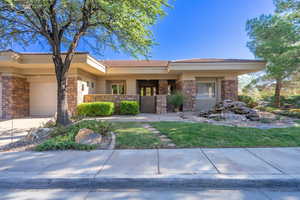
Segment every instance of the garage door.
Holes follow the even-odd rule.
[[[52,116],[54,115],[56,111],[57,99],[57,88],[56,83],[50,82],[31,82],[30,85],[30,115],[33,116]]]

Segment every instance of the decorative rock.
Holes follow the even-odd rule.
[[[31,141],[39,140],[45,138],[49,136],[52,130],[51,128],[39,128],[37,129],[32,130],[26,135],[26,139],[30,140]]]
[[[199,116],[217,120],[230,120],[247,121],[247,119],[251,120],[252,121],[258,121],[260,118],[258,112],[246,106],[247,105],[243,102],[228,100],[224,100],[216,105],[214,114],[212,111],[205,113],[200,113],[200,115]]]
[[[102,139],[102,135],[97,133],[94,133],[94,131],[90,129],[84,128],[82,129],[80,129],[75,138],[76,143],[83,144],[96,145],[101,143]]]

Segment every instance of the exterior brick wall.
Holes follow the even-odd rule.
[[[157,95],[156,98],[156,113],[158,114],[162,114],[167,113],[167,95]]]
[[[131,101],[138,101],[139,103],[139,95],[122,95],[104,94],[96,94],[92,95],[85,95],[84,98],[84,102],[100,102],[98,101],[105,102],[114,102],[115,104],[115,112],[118,113],[120,108],[120,102],[124,100]]]
[[[231,100],[237,100],[238,98],[238,81],[236,80],[222,80],[221,85],[221,96],[222,100],[230,99]]]
[[[68,108],[70,115],[74,115],[76,114],[77,102],[78,90],[78,86],[77,81],[78,81],[77,77],[69,77],[67,81],[67,96]]]
[[[183,106],[183,111],[194,111],[195,107],[196,89],[196,81],[194,80],[182,80],[177,82],[177,87],[182,93],[185,97],[184,103]]]
[[[168,94],[168,80],[159,80],[159,93],[157,94],[161,95],[165,95]]]
[[[28,117],[29,115],[29,84],[26,80],[26,78],[24,78],[16,76],[2,76],[2,118],[6,119],[17,118]]]

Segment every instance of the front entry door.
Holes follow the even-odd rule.
[[[198,80],[197,81],[197,85],[196,106],[196,110],[204,112],[214,109],[215,106],[217,101],[217,83],[216,79],[202,79]]]
[[[144,113],[155,113],[156,111],[156,96],[142,96],[140,97],[141,99],[141,112]]]
[[[142,113],[156,113],[156,100],[157,86],[156,82],[152,81],[140,81],[139,84],[140,103],[140,109]]]

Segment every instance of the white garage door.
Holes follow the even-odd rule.
[[[56,83],[50,82],[31,82],[30,85],[30,115],[33,116],[52,116],[56,113],[57,97],[57,87]]]

